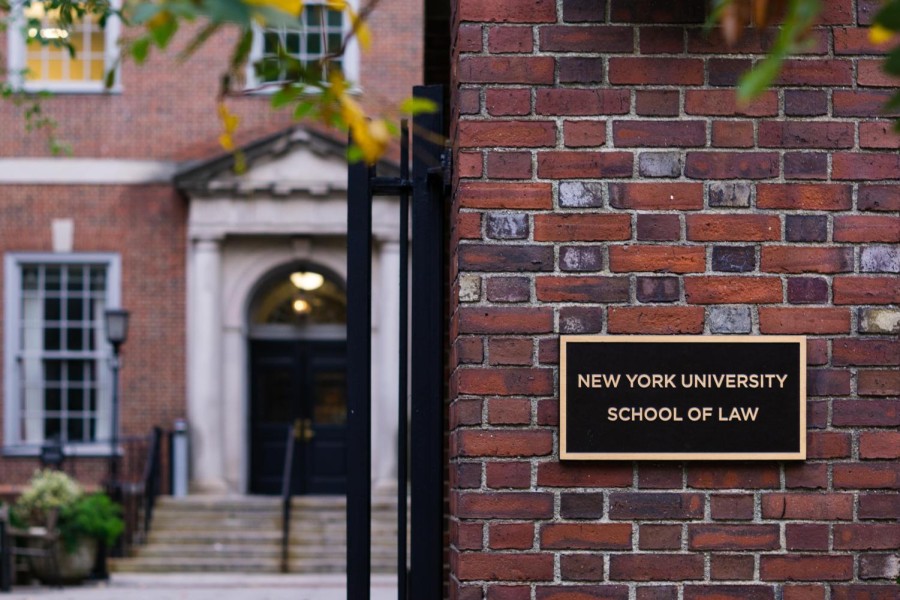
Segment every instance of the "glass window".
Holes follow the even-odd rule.
[[[119,27],[118,19],[111,16],[102,24],[100,17],[90,14],[77,21],[67,30],[58,25],[59,9],[47,10],[44,4],[38,0],[23,3],[18,23],[10,26],[10,74],[14,81],[28,89],[43,89],[61,91],[103,91],[107,70],[113,67]]]
[[[110,374],[107,360],[108,348],[103,327],[104,310],[111,305],[112,279],[112,261],[56,262],[8,258],[6,278],[11,287],[7,291],[6,339],[7,365],[7,393],[6,416],[10,421],[7,427],[7,444],[39,445],[54,437],[65,444],[83,444],[108,439],[110,431]]]

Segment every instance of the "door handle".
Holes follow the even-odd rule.
[[[303,419],[303,433],[302,440],[307,443],[315,437],[315,432],[313,428],[312,420],[307,418],[308,419]]]

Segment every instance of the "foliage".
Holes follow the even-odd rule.
[[[759,95],[774,83],[780,72],[785,59],[808,48],[812,42],[810,33],[822,8],[822,0],[711,0],[712,9],[707,24],[708,29],[718,22],[727,43],[734,44],[748,25],[763,28],[779,22],[780,28],[767,56],[741,77],[738,88],[738,100],[745,104]],[[900,0],[884,0],[881,8],[875,17],[869,33],[870,40],[877,45],[884,45],[899,39],[896,35],[900,30]],[[885,60],[884,71],[900,78],[900,44],[897,44]],[[900,92],[896,92],[885,108],[892,109],[900,108]],[[900,119],[896,127],[900,131]]]
[[[63,472],[49,469],[36,471],[27,487],[15,504],[13,514],[16,523],[22,525],[46,526],[53,512],[57,515],[56,525],[65,548],[69,553],[76,549],[79,537],[85,536],[104,541],[109,545],[113,544],[125,528],[121,516],[121,507],[110,500],[107,495],[100,493],[86,495],[80,485]]]

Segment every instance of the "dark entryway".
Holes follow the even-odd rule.
[[[251,340],[250,345],[251,388],[250,401],[250,493],[281,494],[288,430],[292,430],[295,440],[293,494],[346,494],[347,472],[346,425],[346,343],[342,341],[284,340]]]

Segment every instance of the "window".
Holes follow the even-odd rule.
[[[111,255],[37,255],[15,254],[7,256],[5,268],[5,356],[4,373],[5,445],[35,448],[47,440],[56,438],[66,445],[81,445],[108,440],[110,435],[111,405],[110,371],[107,360],[110,352],[103,327],[103,315],[106,308],[118,305],[119,258]]]
[[[40,90],[81,92],[104,91],[106,73],[115,63],[119,23],[117,18],[111,16],[102,27],[97,16],[89,15],[72,26],[70,31],[61,30],[56,23],[57,11],[48,11],[39,0],[33,0],[29,3],[21,3],[16,20],[10,27],[8,38],[9,71],[14,84],[29,90]],[[68,43],[75,51],[74,56],[69,52]]]
[[[251,88],[283,80],[287,74],[283,71],[277,71],[277,56],[283,53],[298,60],[304,67],[313,66],[324,57],[330,54],[340,52],[343,41],[349,31],[346,15],[340,11],[333,10],[321,4],[308,2],[303,5],[299,28],[293,29],[283,27],[266,29],[260,29],[255,32],[248,68],[248,83]],[[355,39],[351,39],[344,54],[340,57],[330,61],[328,68],[341,70],[347,80],[356,81],[358,73],[358,50]],[[254,64],[261,61],[261,73],[257,75]],[[323,66],[322,79],[327,79],[327,70]]]

